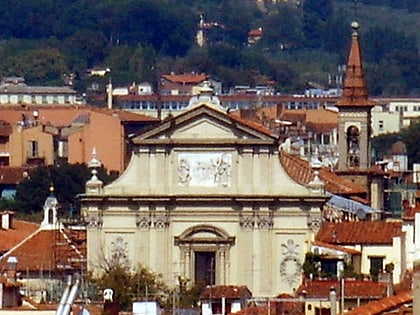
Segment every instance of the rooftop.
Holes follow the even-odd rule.
[[[343,221],[345,222],[336,223],[324,222],[316,236],[316,241],[339,245],[353,245],[362,244],[383,245],[387,244],[389,245],[393,243],[393,237],[397,237],[402,235],[402,222],[398,221],[393,221],[389,222],[385,221]]]

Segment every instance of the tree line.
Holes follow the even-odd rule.
[[[86,69],[97,67],[112,68],[110,76],[115,85],[125,85],[134,82],[150,82],[156,84],[161,73],[204,72],[221,81],[226,88],[240,84],[251,85],[274,84],[278,91],[285,93],[305,89],[312,80],[323,86],[335,87],[327,78],[337,73],[338,66],[346,62],[351,31],[350,26],[353,15],[353,1],[325,0],[306,0],[301,3],[274,3],[266,0],[264,7],[258,6],[256,0],[123,0],[77,0],[69,2],[62,0],[30,0],[22,2],[3,1],[0,13],[0,58],[0,76],[24,76],[29,84],[41,84],[60,85],[66,83],[70,76],[75,77],[72,86],[82,94],[93,83],[102,80],[86,76]],[[418,93],[420,84],[420,66],[417,40],[411,31],[395,28],[384,21],[370,21],[365,17],[366,24],[360,29],[371,95],[398,95]],[[205,29],[207,44],[198,48],[195,38],[200,16],[212,26]],[[262,27],[263,36],[255,45],[249,45],[247,41],[249,30]],[[390,1],[366,1],[371,4],[391,6]],[[364,6],[364,15],[377,11],[377,7]],[[395,9],[397,20],[404,20],[408,15]],[[406,23],[406,28],[415,27],[410,23]],[[392,6],[400,8],[395,2]]]

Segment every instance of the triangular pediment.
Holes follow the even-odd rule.
[[[213,109],[205,105],[203,105],[177,116],[168,118],[153,128],[142,133],[133,138],[133,143],[137,144],[148,143],[156,141],[162,142],[169,141],[173,142],[179,140],[212,140],[249,140],[269,142],[275,142],[278,138],[261,126],[247,122],[241,119]]]

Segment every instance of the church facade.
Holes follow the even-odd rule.
[[[321,208],[326,199],[322,183],[316,178],[307,186],[300,185],[287,175],[280,162],[278,137],[261,127],[229,115],[210,91],[203,89],[201,94],[191,99],[188,109],[184,113],[164,120],[152,129],[143,131],[133,139],[134,149],[129,166],[118,179],[104,187],[95,175],[86,185],[86,193],[80,196],[82,215],[87,223],[88,269],[100,273],[102,264],[125,264],[133,268],[141,264],[162,275],[165,282],[173,286],[178,285],[178,279],[187,279],[189,285],[246,285],[255,296],[273,296],[282,293],[292,293],[300,284],[302,276],[302,263],[321,221]]]

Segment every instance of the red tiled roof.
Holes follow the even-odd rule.
[[[29,167],[0,167],[0,184],[4,184],[15,185],[25,178],[26,174],[24,173],[29,171],[32,169]]]
[[[3,120],[0,120],[0,136],[8,136],[12,133],[12,129],[11,124]]]
[[[316,236],[316,241],[321,241],[326,243],[346,245],[367,244],[392,244],[393,237],[402,236],[402,222],[372,221],[357,221],[347,222],[348,221],[338,223],[326,222],[322,225]]]
[[[314,174],[313,170],[310,166],[308,161],[303,160],[296,156],[285,152],[281,152],[280,157],[281,164],[288,174],[291,177],[300,184],[305,185],[309,183],[314,178]],[[319,177],[325,184],[325,190],[333,194],[337,194],[349,196],[349,195],[364,194],[366,193],[364,189],[356,184],[337,175],[324,168],[319,171]]]
[[[377,301],[374,301],[354,309],[347,312],[346,315],[375,315],[384,314],[384,312],[389,312],[397,309],[413,301],[413,294],[410,292],[405,292],[394,296],[384,298]]]
[[[10,106],[0,108],[0,114],[3,120],[11,124],[16,124],[17,122],[22,120],[23,116],[29,119],[33,119],[33,110],[38,112],[38,120],[40,124],[56,126],[57,127],[70,126],[76,118],[82,114],[88,115],[93,112],[100,114],[117,117],[122,121],[143,121],[147,122],[152,121],[158,121],[158,119],[154,117],[142,114],[134,113],[123,110],[100,108],[88,106],[29,106],[25,108]]]
[[[233,314],[238,315],[267,315],[268,313],[268,307],[266,306],[252,306],[243,309]]]
[[[249,31],[248,36],[254,37],[258,36],[262,36],[263,32],[262,29],[258,28],[259,29],[253,29]]]
[[[224,297],[230,299],[238,299],[244,297],[251,297],[252,295],[250,291],[246,286],[225,285],[222,285],[218,286],[207,286],[202,293],[200,297],[200,299],[216,298],[220,298]]]
[[[326,248],[339,251],[348,253],[354,255],[359,255],[362,253],[358,250],[357,250],[350,248],[342,247],[344,246],[335,245],[319,241],[314,241],[313,240],[312,245]]]
[[[9,229],[0,229],[0,252],[3,253],[9,250],[15,246],[20,242],[33,233],[39,228],[39,224],[37,224],[30,222],[14,219],[12,221],[12,227]]]
[[[179,74],[181,75],[174,74],[170,74],[168,75],[162,75],[162,78],[175,83],[190,84],[197,84],[202,82],[208,78],[208,75],[202,74]]]
[[[0,270],[7,270],[7,257],[14,256],[18,259],[18,270],[23,271],[55,271],[61,268],[80,268],[84,262],[86,255],[86,232],[83,230],[78,231],[78,238],[69,230],[44,230],[40,229],[16,247],[0,259]]]
[[[363,68],[362,55],[359,40],[359,36],[355,27],[353,33],[346,71],[342,97],[336,104],[337,107],[346,106],[357,106],[372,107],[376,105],[377,103],[368,99],[368,94],[366,82]]]
[[[249,127],[267,135],[271,137],[273,136],[273,133],[268,129],[262,125],[240,117],[233,114],[230,114],[229,117],[233,120]]]
[[[387,288],[387,283],[368,280],[362,280],[344,279],[344,296],[348,299],[358,298],[367,299],[379,299],[386,296]],[[328,298],[330,293],[330,288],[335,288],[337,292],[340,292],[340,282],[336,280],[314,280],[312,281],[307,281],[300,286],[297,291],[299,295],[302,295],[304,291],[307,298]]]

